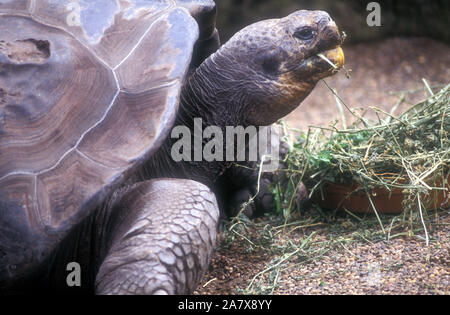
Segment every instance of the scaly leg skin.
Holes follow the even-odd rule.
[[[112,222],[110,222],[110,234],[109,249],[96,277],[96,294],[188,294],[193,291],[208,267],[214,247],[219,212],[215,196],[206,186],[194,181],[177,179],[158,179],[135,184],[114,203]]]

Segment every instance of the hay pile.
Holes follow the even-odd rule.
[[[329,128],[317,127],[309,127],[308,132],[300,135],[290,149],[285,159],[287,184],[282,185],[278,183],[274,188],[278,210],[287,215],[295,210],[297,189],[303,180],[310,192],[310,196],[319,193],[323,195],[324,184],[329,183],[345,184],[358,183],[358,189],[364,191],[369,199],[374,188],[382,188],[391,191],[395,188],[401,188],[406,197],[404,203],[404,212],[418,210],[422,221],[427,208],[423,197],[438,193],[445,194],[447,199],[450,198],[448,189],[450,170],[450,84],[443,88],[435,94],[424,80],[427,89],[431,96],[422,102],[415,105],[398,117],[394,116],[394,111],[403,99],[388,113],[374,107],[370,108],[376,113],[377,121],[371,121],[361,116],[354,110],[350,110],[341,100],[337,102],[340,106],[344,105],[357,119],[351,127],[338,129],[335,124]],[[338,101],[339,96],[333,91]]]

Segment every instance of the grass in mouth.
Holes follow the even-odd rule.
[[[322,54],[320,53],[316,55],[325,61],[329,64],[336,70],[338,70],[338,66],[337,66],[325,56]]]

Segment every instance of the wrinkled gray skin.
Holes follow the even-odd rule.
[[[66,266],[68,260],[81,263],[83,289],[100,294],[185,294],[193,291],[207,268],[213,251],[219,212],[228,209],[227,201],[233,202],[241,196],[247,197],[255,190],[254,174],[236,170],[231,163],[219,162],[191,162],[175,163],[170,156],[170,150],[175,140],[169,137],[157,152],[139,173],[138,183],[127,185],[115,192],[99,211],[94,212],[85,222],[71,232],[57,252],[44,264],[45,268],[37,273],[39,277],[25,280],[24,286],[52,289],[61,285],[61,279],[66,279],[67,271],[63,268],[49,271],[47,266]],[[332,74],[331,66],[315,55],[338,47],[341,43],[341,37],[336,26],[325,12],[298,11],[283,19],[263,21],[242,30],[198,67],[185,84],[175,125],[184,125],[193,130],[193,118],[201,117],[205,126],[259,126],[272,124],[296,108],[305,97],[311,92],[318,80]]]

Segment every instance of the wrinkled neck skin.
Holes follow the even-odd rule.
[[[239,77],[239,71],[235,69],[231,73],[216,63],[217,59],[227,60],[223,58],[217,58],[218,52],[203,62],[189,78],[183,87],[180,100],[180,105],[174,126],[185,126],[190,130],[192,137],[192,148],[191,157],[194,158],[194,119],[202,118],[203,130],[208,126],[217,126],[221,128],[223,133],[223,140],[225,143],[225,126],[241,126],[245,127],[249,125],[247,118],[249,114],[247,111],[246,100],[241,90],[246,81],[240,82],[234,79]],[[231,166],[230,162],[215,161],[211,162],[203,161],[198,162],[188,161],[175,162],[171,156],[172,146],[180,139],[171,137],[171,131],[167,139],[145,168],[144,178],[169,177],[193,179],[213,188],[217,178]],[[203,139],[203,145],[210,140]]]
[[[183,88],[181,96],[180,107],[175,126],[180,125],[184,125],[192,129],[193,118],[202,118],[203,126],[217,126],[223,128],[227,126],[248,126],[248,105],[249,101],[243,92],[247,88],[248,82],[245,81],[246,74],[244,69],[230,69],[230,65],[226,65],[227,57],[219,50],[218,52],[207,59],[192,75],[187,81]]]

